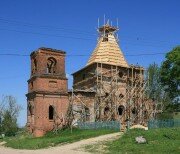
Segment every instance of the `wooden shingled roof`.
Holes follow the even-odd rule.
[[[87,65],[89,65],[95,63],[103,63],[107,64],[120,66],[125,67],[129,67],[127,62],[121,50],[113,33],[109,33],[106,37],[106,41],[105,42],[103,36],[99,38],[97,45],[91,56],[88,61]]]

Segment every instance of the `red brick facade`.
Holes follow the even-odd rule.
[[[65,52],[58,50],[47,48],[39,48],[38,50],[31,53],[31,76],[28,81],[28,85],[27,104],[27,128],[33,135],[37,137],[42,136],[48,131],[52,130],[55,126],[56,121],[58,116],[58,119],[63,121],[67,111],[68,105],[68,98],[67,79],[65,73]]]
[[[90,121],[92,122],[96,120],[104,121],[113,120],[120,120],[122,124],[126,123],[126,118],[127,120],[129,116],[135,124],[139,122],[137,116],[138,115],[137,110],[142,103],[140,99],[142,94],[140,87],[142,83],[132,83],[133,79],[136,81],[140,80],[144,81],[144,69],[139,66],[131,66],[127,68],[124,67],[111,65],[107,64],[93,63],[74,73],[73,74],[73,91],[76,96],[73,101],[74,106],[75,110],[80,112],[85,106],[83,120],[81,115],[76,114],[76,120]],[[128,87],[132,86],[133,91],[137,91],[132,93],[131,89],[131,94],[133,98],[134,103],[130,107],[129,102],[129,94]],[[112,109],[113,115],[109,114],[110,113],[110,109]],[[150,109],[148,105],[146,105],[146,109]],[[100,99],[103,99],[102,103],[101,104]],[[143,102],[145,104],[147,100]],[[99,103],[102,105],[96,105]],[[112,116],[107,116],[108,114]],[[102,74],[102,79],[101,77]]]

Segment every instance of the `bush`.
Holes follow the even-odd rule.
[[[18,105],[15,98],[12,96],[6,96],[1,100],[0,101],[0,135],[3,132],[7,136],[15,136],[16,132],[18,131],[17,118],[19,114],[19,112],[21,108],[22,107]]]
[[[157,119],[159,120],[172,119],[173,119],[173,113],[171,112],[172,113],[168,112],[164,112],[162,113],[157,115]]]

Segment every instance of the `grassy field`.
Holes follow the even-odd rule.
[[[179,153],[180,151],[180,129],[178,128],[165,128],[161,129],[152,129],[147,131],[138,129],[131,130],[123,135],[120,139],[114,141],[108,142],[104,142],[99,144],[93,145],[89,145],[85,147],[86,150],[93,153],[114,153],[112,154],[120,153],[124,154],[122,153],[132,154],[130,153],[136,154],[145,153],[149,154],[154,153]],[[138,136],[142,136],[146,138],[147,142],[146,144],[137,144],[135,141],[135,137],[137,137]]]
[[[104,129],[98,130],[85,130],[73,129],[73,130],[72,134],[70,130],[65,130],[61,131],[56,134],[52,133],[53,132],[49,133],[43,137],[37,138],[30,137],[24,136],[19,135],[18,137],[13,137],[4,139],[7,143],[6,142],[6,146],[11,147],[17,149],[37,149],[44,148],[57,145],[58,144],[75,142],[80,140],[98,136],[115,132],[117,132],[118,131]]]

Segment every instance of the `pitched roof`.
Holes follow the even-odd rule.
[[[120,66],[125,67],[129,67],[127,62],[120,48],[114,35],[114,33],[108,33],[108,35],[106,35],[106,37],[101,36],[99,39],[96,47],[88,61],[87,65],[89,65],[93,63],[103,63],[107,64]]]

